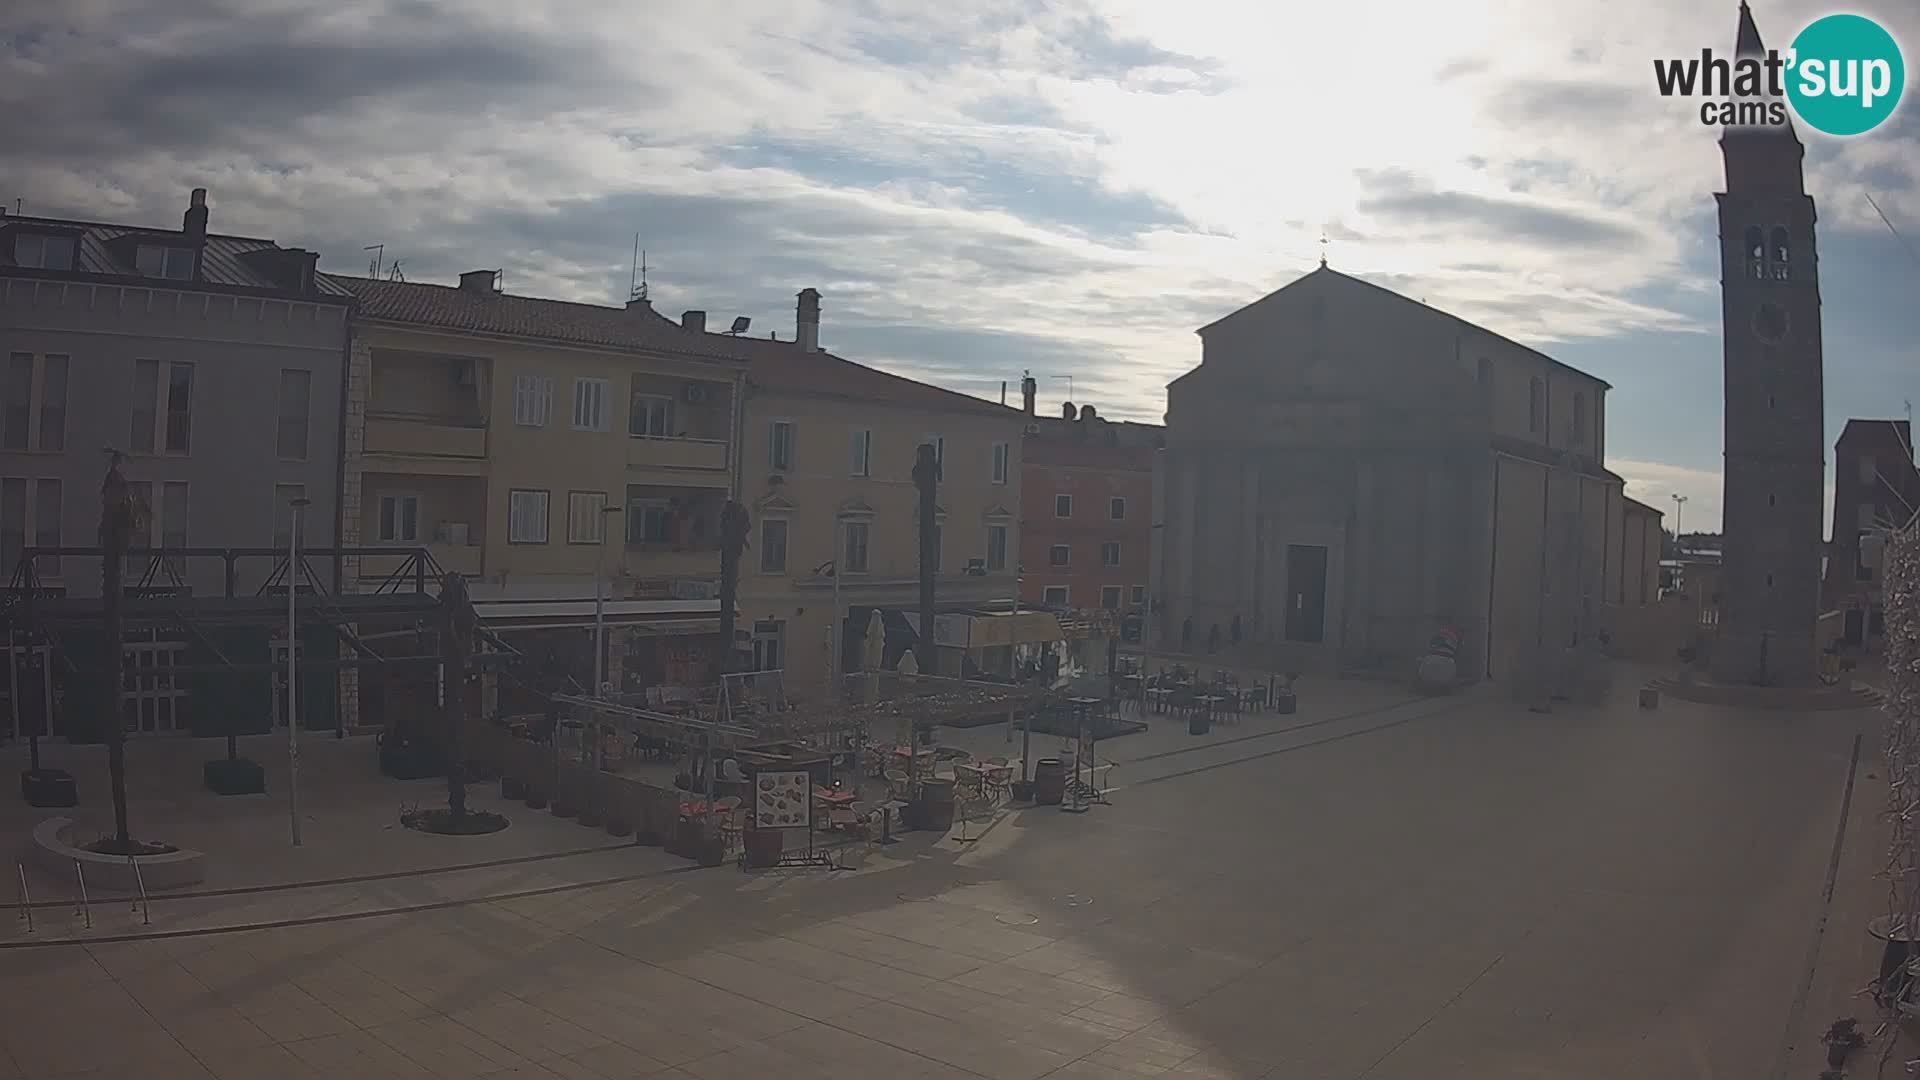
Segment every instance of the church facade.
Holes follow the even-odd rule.
[[[1461,630],[1460,674],[1520,681],[1526,673],[1551,670],[1568,648],[1598,639],[1611,604],[1650,602],[1643,545],[1647,512],[1623,499],[1623,481],[1604,467],[1606,382],[1482,328],[1326,266],[1202,329],[1202,363],[1169,385],[1156,631],[1160,649],[1206,653],[1210,648],[1300,670],[1365,669],[1408,670],[1438,630]]]

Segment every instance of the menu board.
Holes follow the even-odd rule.
[[[760,829],[809,828],[812,799],[810,774],[805,771],[763,772],[754,779],[754,824]]]

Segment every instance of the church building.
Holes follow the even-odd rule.
[[[1722,599],[1719,628],[1709,664],[1719,682],[1793,687],[1815,685],[1818,677],[1815,634],[1820,607],[1825,465],[1822,334],[1813,200],[1804,187],[1802,145],[1790,124],[1728,129],[1721,138],[1726,191],[1718,195],[1725,377]],[[1750,11],[1743,2],[1737,32],[1738,57],[1766,55]]]
[[[1222,651],[1303,671],[1368,668],[1409,673],[1437,631],[1460,630],[1459,673],[1466,678],[1518,679],[1529,672],[1553,670],[1568,648],[1597,641],[1611,605],[1648,603],[1646,538],[1659,516],[1623,496],[1623,480],[1604,466],[1607,382],[1413,299],[1327,268],[1322,268],[1200,330],[1202,363],[1169,385],[1156,644],[1169,651]]]

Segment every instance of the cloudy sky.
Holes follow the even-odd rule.
[[[1668,509],[1670,493],[1688,494],[1687,527],[1718,525],[1721,365],[1713,195],[1720,183],[1717,148],[1691,105],[1655,94],[1651,60],[1731,47],[1737,4],[1658,0],[1344,0],[1322,4],[1203,0],[818,0],[607,3],[457,0],[16,0],[0,38],[0,192],[32,212],[175,223],[191,186],[211,188],[213,228],[320,249],[326,270],[364,273],[374,243],[413,280],[449,283],[462,269],[502,267],[508,291],[614,303],[625,300],[635,233],[647,248],[656,307],[751,315],[756,333],[792,334],[794,292],[811,285],[824,293],[823,342],[842,354],[987,397],[1030,368],[1051,404],[1072,393],[1114,417],[1159,419],[1166,381],[1199,361],[1193,329],[1311,270],[1326,235],[1331,262],[1539,348],[1612,381],[1608,449],[1633,494]],[[1920,392],[1920,265],[1867,204],[1870,193],[1920,250],[1920,112],[1912,92],[1891,127],[1845,142],[1809,135],[1810,186],[1820,202],[1829,440],[1847,416],[1897,416]],[[1920,10],[1909,0],[1851,0],[1851,10],[1880,19],[1920,62]],[[1755,12],[1770,43],[1782,48],[1826,0],[1762,0]]]

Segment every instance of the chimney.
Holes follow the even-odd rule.
[[[1069,421],[1075,421],[1077,418],[1077,408],[1070,402],[1065,402],[1062,407],[1062,419]]]
[[[684,329],[697,333],[705,333],[706,311],[696,309],[684,311],[681,320],[681,324]]]
[[[285,249],[281,256],[286,286],[295,293],[305,294],[315,291],[315,282],[318,254],[304,249]]]
[[[796,320],[796,341],[803,351],[819,351],[820,294],[816,289],[809,287],[798,293]]]
[[[1026,374],[1021,381],[1021,388],[1024,413],[1029,416],[1035,415],[1036,410],[1037,380]]]
[[[208,214],[206,203],[206,188],[194,188],[190,195],[190,204],[183,216],[183,231],[187,237],[197,242],[204,241],[207,232]]]
[[[651,311],[651,300],[644,296],[636,296],[627,302],[626,307],[627,311],[646,310]]]
[[[489,293],[494,292],[494,284],[497,274],[496,270],[473,270],[459,274],[459,289],[466,292]]]
[[[1094,407],[1090,404],[1081,406],[1079,418],[1082,421],[1092,421],[1097,419],[1097,414]]]

